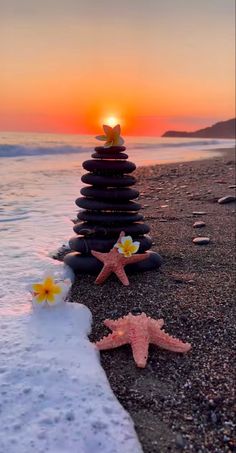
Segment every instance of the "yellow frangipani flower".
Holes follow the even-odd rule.
[[[137,252],[139,248],[140,243],[138,242],[133,242],[132,237],[130,236],[123,236],[120,241],[114,246],[118,248],[118,252],[122,254],[126,257],[129,257]]]
[[[105,143],[104,147],[107,148],[114,146],[120,146],[124,144],[124,140],[123,139],[120,135],[121,133],[121,129],[119,124],[115,125],[117,126],[112,127],[107,125],[103,125],[103,128],[105,135],[97,136],[96,135],[96,139],[103,141],[105,141]]]
[[[56,296],[62,293],[62,289],[59,284],[55,284],[55,283],[54,279],[50,276],[49,276],[45,278],[45,280],[41,283],[36,283],[32,285],[34,299],[37,304],[41,304],[45,302],[49,304],[54,304],[56,301]]]

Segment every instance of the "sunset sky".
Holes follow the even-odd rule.
[[[105,118],[112,116],[119,120],[126,134],[158,135],[171,128],[192,130],[235,116],[234,99],[234,35],[235,31],[234,16],[234,0],[40,0],[0,0],[0,56],[1,60],[0,83],[0,130],[78,133],[97,133]]]

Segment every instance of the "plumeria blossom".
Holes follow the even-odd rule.
[[[34,306],[55,305],[57,305],[65,300],[71,285],[70,279],[61,280],[61,281],[56,280],[51,276],[46,276],[42,282],[38,283],[34,283],[31,288],[32,298],[32,302]]]
[[[120,146],[124,144],[124,139],[120,136],[121,132],[121,129],[119,124],[115,125],[117,126],[112,127],[107,125],[103,125],[103,128],[105,135],[96,136],[96,139],[103,141],[105,141],[104,147],[107,148],[114,146]]]
[[[118,252],[126,257],[129,257],[136,253],[138,251],[140,244],[139,242],[133,242],[132,237],[130,236],[122,236],[119,243],[118,241],[116,245],[115,243],[115,247],[118,248]]]

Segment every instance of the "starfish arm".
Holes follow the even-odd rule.
[[[150,332],[151,330],[151,332],[162,328],[164,324],[164,320],[162,319],[157,319],[157,320],[150,318],[148,318],[148,328]]]
[[[110,266],[103,265],[105,266],[103,268],[97,277],[95,281],[96,284],[100,284],[104,283],[105,280],[109,277],[112,272]]]
[[[99,341],[95,343],[95,344],[99,350],[112,349],[123,345],[127,343],[127,336],[125,333],[121,335],[120,333],[120,336],[117,332],[113,332],[105,336]]]
[[[104,262],[104,258],[106,254],[92,250],[91,249],[91,254],[100,261]]]
[[[117,320],[113,320],[107,319],[103,321],[104,325],[110,329],[113,330],[115,330],[120,327],[120,322]]]
[[[122,264],[125,265],[134,263],[145,260],[146,259],[150,256],[149,255],[148,253],[145,253],[141,254],[135,254],[130,257],[122,257]]]
[[[128,286],[129,285],[129,281],[127,276],[123,268],[124,267],[116,267],[113,271],[117,276],[124,286]]]
[[[136,332],[134,331],[130,340],[131,347],[132,349],[133,357],[137,366],[141,368],[143,368],[146,366],[148,355],[149,341],[148,336],[147,334],[146,336],[144,332]]]
[[[153,327],[151,327],[150,330],[150,342],[158,346],[159,347],[170,351],[183,353],[189,351],[191,347],[191,344],[183,342],[180,340],[176,338],[171,336],[163,331]]]

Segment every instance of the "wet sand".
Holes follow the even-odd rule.
[[[106,318],[115,318],[125,315],[134,307],[138,307],[154,318],[164,318],[166,331],[180,339],[191,342],[192,350],[185,355],[164,351],[155,347],[150,347],[147,367],[141,370],[135,366],[129,346],[102,352],[101,360],[113,390],[120,402],[130,412],[145,453],[189,452],[204,453],[210,452],[219,453],[236,451],[236,443],[233,433],[235,428],[234,409],[234,373],[236,334],[235,301],[235,255],[234,251],[235,225],[235,202],[221,205],[216,201],[221,197],[234,194],[235,190],[229,187],[235,185],[233,151],[229,150],[220,157],[200,161],[140,168],[135,172],[138,179],[137,187],[140,191],[140,200],[147,223],[151,226],[151,234],[154,244],[152,248],[160,253],[164,261],[161,270],[130,276],[130,287],[123,287],[114,276],[101,287],[94,286],[94,276],[79,276],[72,288],[70,299],[87,305],[93,313],[93,328],[91,340],[99,339],[108,332],[101,322]],[[192,239],[198,236],[210,237],[209,245],[194,245]],[[194,221],[204,221],[207,225],[200,229],[193,228]],[[203,211],[204,215],[194,215],[195,211]]]

